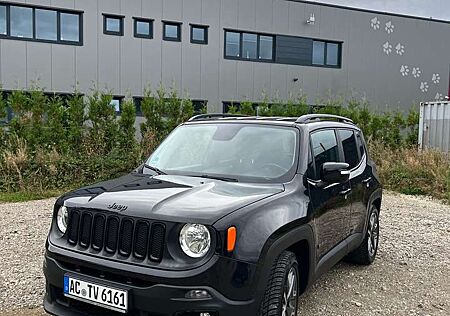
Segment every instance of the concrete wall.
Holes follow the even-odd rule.
[[[272,98],[288,99],[290,95],[307,94],[309,103],[318,103],[327,96],[367,98],[377,110],[407,109],[414,103],[443,98],[448,93],[450,57],[450,23],[345,9],[299,1],[275,0],[40,0],[18,1],[10,2],[36,4],[84,11],[84,46],[72,46],[0,39],[0,81],[5,89],[27,88],[35,82],[49,91],[70,92],[77,86],[85,94],[94,86],[110,89],[117,95],[142,96],[145,86],[156,88],[161,81],[166,86],[174,86],[182,93],[194,99],[208,100],[209,111],[222,111],[222,101],[261,100],[264,94]],[[230,60],[224,59],[224,28],[343,41],[342,69],[286,65]],[[122,37],[103,35],[103,13],[125,15],[125,35]],[[133,38],[133,17],[154,18],[154,40]],[[162,41],[162,20],[182,21],[182,43]],[[209,25],[209,45],[190,44],[190,23]],[[316,18],[314,26],[305,22],[313,12]]]

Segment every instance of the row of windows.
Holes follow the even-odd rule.
[[[341,58],[341,44],[334,42],[329,42],[314,40],[313,43],[313,57],[312,61],[313,65],[322,66],[339,67]]]
[[[348,163],[351,169],[352,169],[358,166],[365,153],[364,145],[361,133],[357,131],[346,129],[340,129],[336,130],[332,129],[325,129],[311,134],[312,155],[314,159],[314,164],[310,166],[309,175],[315,179],[319,179],[322,165],[327,162],[338,162],[342,161]],[[343,157],[341,157],[338,143],[342,148]]]
[[[247,60],[265,62],[276,62],[276,53],[275,46],[276,36],[271,35],[237,31],[225,31],[225,58],[230,59]],[[337,42],[324,41],[318,40],[312,40],[312,65],[317,66],[336,67],[336,68],[341,66],[341,50],[342,44]]]
[[[225,57],[227,58],[247,60],[270,61],[274,61],[274,36],[247,32],[225,31]]]
[[[82,41],[81,37],[82,31],[82,17],[81,13],[61,10],[47,9],[47,8],[0,4],[0,38],[10,38],[28,40],[41,41],[53,43],[59,43],[80,45]]]
[[[123,36],[124,34],[124,16],[110,15],[104,14],[104,34],[110,35]],[[152,39],[154,35],[154,20],[150,19],[134,17],[134,37],[141,38]],[[163,21],[163,40],[181,42],[181,31],[182,23],[179,22]],[[208,26],[203,25],[191,24],[191,43],[202,44],[208,44]]]

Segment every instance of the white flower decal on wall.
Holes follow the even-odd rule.
[[[420,90],[425,93],[426,92],[428,92],[429,86],[427,82],[421,82],[420,86]]]
[[[420,77],[422,72],[421,71],[419,67],[414,67],[412,70],[412,76],[413,74],[414,78],[418,78]]]
[[[394,24],[390,21],[386,23],[385,28],[386,32],[389,34],[393,33],[394,31],[395,26],[394,25]]]
[[[406,77],[404,76],[408,76],[410,71],[409,66],[405,65],[402,65],[400,69],[400,71],[402,75],[402,76]]]
[[[383,46],[383,50],[385,54],[389,55],[392,51],[392,45],[387,41]]]
[[[401,56],[405,53],[405,46],[400,43],[398,43],[396,47],[395,46],[396,52],[397,54]]]
[[[380,24],[381,24],[377,17],[374,17],[371,21],[371,26],[374,30],[378,30],[380,28]]]
[[[434,84],[439,84],[441,79],[439,74],[433,74],[432,76],[432,80]]]
[[[435,97],[435,100],[438,101],[442,101],[444,98],[443,94],[437,93]]]

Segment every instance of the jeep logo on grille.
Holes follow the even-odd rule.
[[[109,205],[108,204],[107,208],[113,210],[117,210],[118,212],[122,212],[128,209],[128,206],[124,205],[121,205],[114,203]]]

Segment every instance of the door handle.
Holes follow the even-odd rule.
[[[349,189],[341,191],[340,194],[340,195],[344,195],[345,196],[349,194],[352,190],[350,187]]]
[[[372,179],[372,177],[370,177],[364,180],[362,180],[362,183],[367,184],[365,183],[369,183]]]

